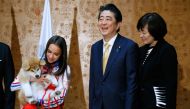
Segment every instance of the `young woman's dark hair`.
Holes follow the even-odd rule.
[[[148,30],[150,34],[154,37],[155,40],[162,40],[164,36],[165,36],[167,32],[167,28],[166,23],[162,17],[158,14],[154,12],[152,13],[147,13],[140,18],[137,24],[137,30],[139,30],[139,31],[143,29],[146,25],[148,26]]]
[[[65,39],[63,37],[56,35],[52,36],[48,41],[43,55],[44,56],[45,54],[45,61],[47,65],[51,64],[48,62],[46,54],[48,49],[50,45],[50,44],[54,44],[58,46],[61,50],[61,54],[58,60],[59,64],[59,70],[53,74],[58,75],[63,74],[67,67],[67,47]]]
[[[111,4],[107,4],[103,6],[100,6],[99,10],[98,21],[100,19],[100,15],[103,11],[107,10],[113,13],[114,13],[114,17],[115,17],[117,23],[120,22],[122,22],[122,15],[120,11],[114,4],[110,3]],[[120,28],[116,31],[119,32]]]

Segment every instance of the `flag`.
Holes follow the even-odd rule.
[[[47,42],[50,37],[52,37],[52,31],[51,18],[50,9],[50,5],[49,0],[45,0],[44,10],[43,12],[43,16],[41,30],[39,43],[38,50],[38,58],[41,58],[45,49],[46,45]]]

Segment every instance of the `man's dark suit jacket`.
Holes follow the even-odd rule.
[[[15,99],[15,93],[10,91],[10,86],[12,82],[14,79],[15,69],[14,71],[14,66],[11,53],[10,48],[6,45],[0,42],[0,83],[1,81],[0,86],[0,108],[3,109],[14,109]],[[4,85],[4,89],[3,87]]]
[[[143,62],[149,45],[145,45],[140,48],[140,56],[141,64],[139,76],[140,80],[140,96],[138,96],[142,99],[140,101],[141,105],[141,109],[164,109],[162,108],[169,109],[175,109],[176,107],[176,100],[177,80],[177,55],[174,47],[168,43],[164,40],[162,40],[157,42],[157,43],[147,58],[143,66],[142,64]],[[161,104],[166,102],[166,105]],[[162,102],[163,103],[158,103],[158,101]],[[160,107],[160,108],[157,107],[161,106]]]
[[[138,49],[139,49],[137,44],[131,40],[118,34],[115,41],[109,56],[106,69],[104,75],[103,74],[102,66],[103,48],[103,40],[101,40],[97,42],[93,45],[91,49],[90,70],[90,74],[89,93],[89,109],[102,109],[102,105],[105,109],[134,109],[136,97],[137,85],[136,80],[138,55]]]

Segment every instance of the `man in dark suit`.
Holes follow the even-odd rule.
[[[101,33],[104,39],[98,41],[92,45],[91,51],[90,66],[90,72],[89,95],[89,109],[134,109],[136,105],[137,83],[136,79],[138,58],[138,45],[131,40],[127,38],[122,36],[118,33],[119,31],[122,20],[122,16],[120,10],[113,4],[107,4],[100,7],[98,19],[98,26]],[[106,60],[108,62],[103,62]]]
[[[3,109],[14,109],[15,99],[15,93],[10,91],[10,85],[14,79],[14,73],[15,73],[13,61],[11,53],[9,46],[5,44],[0,42],[0,83],[1,81],[0,88],[0,108]]]

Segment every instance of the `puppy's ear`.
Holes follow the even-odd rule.
[[[28,61],[24,61],[22,65],[22,68],[27,71],[28,70],[30,69],[30,66]]]
[[[46,64],[45,60],[40,60],[40,66],[42,66]]]
[[[31,57],[30,59],[30,63],[29,61],[30,65],[34,66],[39,64],[40,62],[40,60],[36,57]]]

